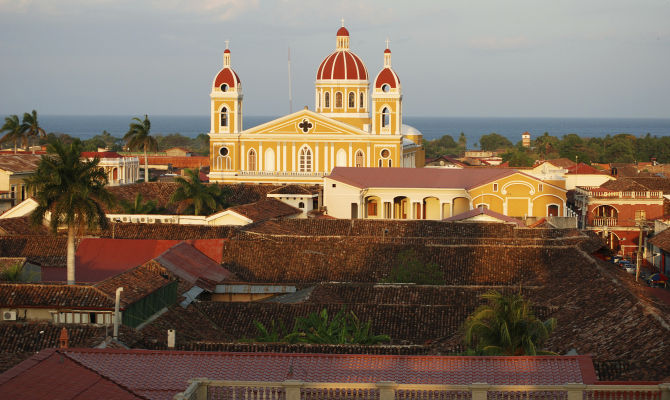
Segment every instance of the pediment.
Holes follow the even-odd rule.
[[[270,121],[266,123],[243,131],[242,135],[257,134],[294,135],[366,135],[368,133],[355,127],[314,112],[307,110],[302,110],[295,113]]]

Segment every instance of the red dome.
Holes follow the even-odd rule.
[[[391,53],[391,50],[388,48],[387,47],[384,51],[384,53]]]
[[[342,27],[338,29],[336,36],[349,36],[349,33],[347,29],[343,26]]]
[[[367,70],[360,58],[350,51],[345,50],[343,51],[337,51],[326,57],[319,67],[316,80],[326,79],[341,80],[368,80],[368,75]]]
[[[225,67],[218,73],[215,79],[214,83],[214,87],[218,88],[224,83],[228,85],[229,87],[234,88],[240,84],[240,80],[236,73],[229,67]]]
[[[388,84],[392,88],[396,88],[400,85],[400,81],[395,71],[391,68],[387,67],[387,68],[382,69],[375,79],[374,86],[376,88],[381,88],[383,84]]]
[[[229,49],[225,49],[224,52],[225,53],[230,53],[230,50]]]

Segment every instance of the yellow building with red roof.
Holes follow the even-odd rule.
[[[361,58],[350,50],[350,38],[348,30],[343,26],[336,32],[336,49],[321,62],[316,74],[314,111],[305,109],[249,129],[243,129],[243,103],[242,82],[231,66],[231,52],[227,48],[224,53],[223,66],[214,79],[211,92],[210,161],[210,182],[283,183],[322,184],[324,178],[336,167],[422,167],[425,155],[422,145],[422,134],[417,130],[402,123],[402,92],[400,80],[391,65],[391,50],[387,46],[383,54],[383,67],[370,86],[368,71]]]

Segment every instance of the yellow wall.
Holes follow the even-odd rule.
[[[468,191],[472,197],[473,208],[480,204],[487,204],[491,211],[514,217],[530,216],[539,218],[547,216],[547,206],[551,204],[558,204],[558,216],[564,215],[566,198],[566,191],[554,186],[547,182],[543,182],[525,175],[518,173],[478,187]],[[494,184],[498,186],[494,191]]]

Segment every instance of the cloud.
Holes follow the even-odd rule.
[[[471,38],[468,42],[469,46],[476,49],[487,50],[506,51],[527,49],[534,46],[535,42],[522,35],[523,36],[507,37],[503,37],[487,36]]]
[[[259,5],[259,0],[180,0],[164,1],[152,1],[152,7],[158,9],[170,9],[182,12],[194,12],[198,14],[204,14],[216,19],[224,21],[230,20],[250,10],[258,9]]]

